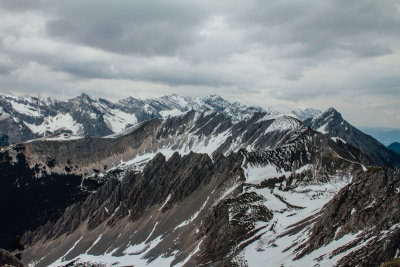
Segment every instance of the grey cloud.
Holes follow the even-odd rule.
[[[127,54],[137,54],[150,56],[159,55],[175,55],[180,48],[191,44],[199,38],[198,28],[207,17],[196,4],[180,1],[175,2],[155,1],[119,1],[117,6],[111,1],[69,1],[55,8],[54,14],[59,18],[47,22],[46,28],[49,36],[66,41],[85,45],[116,53]]]
[[[13,12],[24,12],[30,10],[34,10],[38,9],[43,5],[46,0],[17,0],[19,1],[11,0],[1,0],[0,3],[0,8]]]
[[[374,101],[373,94],[386,95],[389,100],[399,97],[398,63],[400,46],[400,6],[398,1],[388,0],[373,1],[331,0],[324,1],[310,0],[243,0],[199,1],[170,0],[129,1],[83,0],[58,1],[54,0],[0,0],[0,14],[8,15],[0,27],[0,35],[8,46],[0,46],[0,86],[25,91],[55,91],[59,88],[69,88],[72,94],[78,91],[72,88],[90,83],[91,88],[105,88],[104,84],[120,84],[141,83],[159,88],[176,88],[183,94],[189,95],[214,92],[237,97],[242,97],[260,103],[259,95],[287,105],[322,99],[329,101],[334,97],[354,107],[347,96],[365,95]],[[32,63],[40,65],[35,68],[25,68]],[[35,81],[35,70],[42,75]]]
[[[391,36],[398,37],[398,30],[400,26],[399,12],[396,8],[396,1],[281,1],[263,2],[255,1],[252,9],[237,15],[238,25],[256,25],[255,30],[249,32],[249,37],[268,46],[272,45],[281,46],[282,50],[293,44],[298,44],[299,50],[287,53],[283,52],[282,56],[295,57],[337,57],[341,51],[347,51],[362,57],[385,55],[392,52],[390,48],[385,46]]]

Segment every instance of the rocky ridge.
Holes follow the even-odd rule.
[[[365,134],[350,124],[345,120],[343,118],[339,112],[333,108],[330,108],[320,115],[313,118],[309,118],[303,121],[303,123],[333,139],[333,140],[347,143],[360,150],[374,161],[376,165],[386,166],[384,165],[400,167],[400,156],[387,148],[371,136]]]
[[[51,137],[68,139],[72,136],[90,136],[94,137],[105,136],[121,132],[128,127],[147,120],[179,115],[192,110],[203,112],[210,110],[216,110],[231,118],[234,123],[249,118],[256,112],[265,112],[263,108],[243,105],[237,102],[231,103],[215,94],[202,98],[183,97],[174,94],[152,99],[141,99],[130,97],[114,103],[102,98],[96,99],[92,98],[83,92],[80,96],[64,101],[49,98],[25,97],[17,97],[9,95],[0,95],[0,146],[31,140],[36,138]],[[68,134],[65,138],[61,133]]]
[[[233,124],[230,119],[220,112],[210,111],[202,113],[191,111],[183,115],[164,119],[155,119],[147,121],[129,129],[123,134],[102,138],[86,138],[60,141],[54,140],[38,140],[11,147],[7,149],[3,149],[3,153],[7,153],[15,160],[17,153],[23,153],[30,167],[38,169],[39,173],[55,173],[85,175],[91,175],[106,171],[119,165],[124,162],[134,159],[150,158],[159,151],[166,153],[172,153],[176,150],[185,155],[191,151],[211,154],[217,151],[227,154],[232,151],[236,151],[241,148],[260,149],[275,148],[291,140],[296,139],[298,135],[307,130],[298,120],[284,115],[272,116],[266,113],[256,113],[248,120]]]
[[[318,133],[307,129],[293,139],[288,139],[285,143],[274,149],[264,149],[248,151],[244,149],[225,155],[218,150],[213,155],[190,153],[184,156],[175,153],[167,160],[162,154],[157,154],[142,171],[128,172],[122,180],[111,179],[83,203],[69,207],[56,223],[49,223],[33,233],[27,233],[24,237],[26,248],[22,256],[26,263],[35,262],[35,266],[56,265],[69,262],[82,263],[86,261],[101,262],[102,255],[106,255],[118,264],[125,264],[144,261],[153,266],[162,263],[185,265],[211,264],[215,266],[221,266],[247,261],[238,256],[245,246],[258,239],[258,235],[269,227],[277,213],[264,203],[268,200],[263,192],[267,189],[281,192],[272,195],[275,200],[285,205],[287,211],[300,208],[293,204],[278,195],[303,183],[316,182],[329,183],[339,169],[344,177],[362,170],[362,165],[353,163],[335,143]],[[252,174],[258,168],[265,168],[274,170],[269,178],[267,172],[262,172],[261,176]],[[50,246],[54,252],[48,253]],[[267,224],[260,227],[260,223]],[[320,160],[324,158],[332,160]]]
[[[16,221],[3,227],[18,225],[18,231],[4,237],[12,237],[11,247],[19,241],[23,242],[22,262],[35,266],[68,266],[123,265],[127,264],[158,266],[163,265],[264,266],[268,264],[275,266],[296,264],[308,266],[341,264],[345,266],[357,264],[378,264],[395,256],[397,223],[396,200],[398,169],[370,167],[375,163],[371,157],[342,138],[313,130],[292,117],[274,113],[254,113],[250,119],[235,123],[222,112],[214,111],[199,112],[191,111],[175,117],[149,120],[107,137],[70,139],[66,140],[43,139],[3,148],[1,152],[0,168],[8,175],[1,182],[3,211],[16,211],[6,215]],[[33,224],[22,224],[21,215],[38,218]],[[6,205],[17,200],[19,207],[15,209]],[[378,256],[375,251],[383,248],[383,256]],[[372,211],[379,215],[371,218]],[[382,206],[382,212],[376,210]]]

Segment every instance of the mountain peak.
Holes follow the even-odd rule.
[[[335,108],[331,107],[330,107],[323,113],[339,113]]]
[[[82,92],[80,96],[76,97],[75,99],[87,102],[89,102],[89,103],[94,101],[94,99],[93,99],[87,94],[83,92]]]
[[[322,114],[322,111],[318,109],[310,108],[307,108],[303,109],[297,109],[292,111],[292,114],[294,114],[296,118],[302,121],[306,120],[311,118],[312,119]]]
[[[328,118],[331,120],[336,120],[334,121],[339,122],[343,121],[343,117],[342,117],[341,113],[338,112],[335,108],[331,107],[329,108],[319,116],[314,118],[313,120],[321,120],[319,119],[327,120]]]

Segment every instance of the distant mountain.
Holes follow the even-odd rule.
[[[0,146],[29,140],[61,133],[67,133],[74,136],[106,136],[112,134],[120,133],[129,126],[151,119],[178,115],[193,110],[200,112],[211,110],[216,110],[231,118],[234,123],[249,118],[256,112],[264,112],[265,110],[259,107],[246,106],[237,102],[231,103],[216,95],[211,95],[204,98],[183,97],[175,94],[152,99],[139,99],[130,97],[114,103],[102,98],[94,99],[84,93],[79,96],[65,101],[54,100],[49,98],[45,99],[33,97],[18,97],[7,95],[0,95]]]
[[[301,109],[293,110],[292,113],[297,118],[302,121],[306,120],[307,119],[316,117],[322,114],[322,111],[318,109],[311,108],[307,108],[305,109]]]
[[[395,143],[390,144],[387,148],[395,152],[400,155],[400,143],[397,142],[393,142]]]
[[[394,142],[400,142],[400,129],[391,128],[375,127],[358,127],[360,130],[367,134],[372,136],[380,142],[386,146],[387,146]]]
[[[345,120],[343,118],[339,112],[333,108],[330,108],[317,117],[306,119],[303,123],[324,134],[336,141],[338,140],[349,144],[357,148],[371,158],[377,165],[390,165],[400,167],[400,156],[392,151],[388,149],[374,138],[362,132],[350,124]]]

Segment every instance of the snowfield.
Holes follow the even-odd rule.
[[[67,130],[71,131],[74,135],[80,135],[82,134],[83,126],[75,121],[70,114],[60,114],[62,113],[58,114],[54,117],[50,117],[50,116],[45,118],[42,124],[38,125],[25,122],[24,123],[32,132],[41,135],[45,135],[46,132],[55,132],[61,130]]]
[[[294,260],[298,253],[294,251],[298,246],[307,241],[312,224],[310,224],[300,230],[295,229],[299,222],[307,218],[316,218],[319,212],[324,205],[332,199],[339,190],[351,182],[351,177],[337,177],[333,176],[329,183],[301,184],[295,188],[287,191],[280,190],[276,187],[273,189],[266,188],[258,189],[251,187],[247,192],[251,191],[261,195],[267,200],[262,204],[273,212],[273,217],[269,223],[259,223],[256,227],[263,227],[262,236],[256,241],[249,245],[237,256],[238,260],[246,260],[250,266],[333,266],[338,260],[344,256],[340,254],[332,258],[328,256],[336,249],[352,241],[356,238],[357,234],[352,236],[348,235],[325,246],[298,260]],[[268,165],[264,167],[248,167],[246,173],[247,183],[258,183],[264,179],[285,174],[278,172],[274,166]],[[298,173],[312,167],[308,165],[297,170]]]

